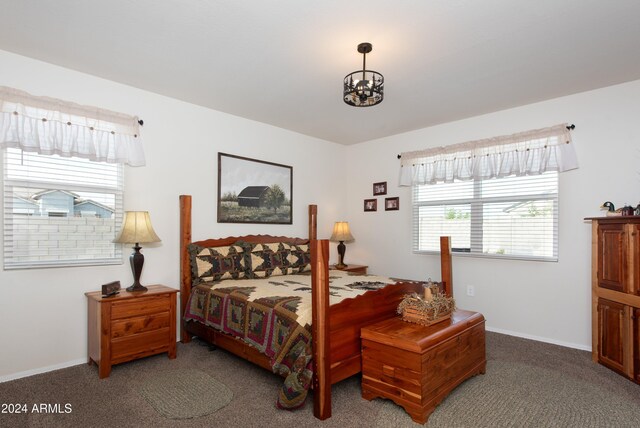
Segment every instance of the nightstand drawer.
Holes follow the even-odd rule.
[[[121,362],[127,361],[144,356],[157,353],[167,349],[170,336],[169,328],[163,328],[163,329],[142,333],[132,336],[123,337],[114,339],[111,344],[111,358],[112,364],[117,364]]]
[[[171,295],[165,293],[164,295],[152,296],[120,302],[114,303],[111,310],[111,319],[117,319],[134,317],[162,312],[169,311]]]
[[[144,332],[152,331],[171,326],[170,325],[169,312],[163,312],[144,316],[122,319],[112,322],[111,327],[111,337],[114,338],[129,336]]]

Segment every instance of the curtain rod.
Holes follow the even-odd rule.
[[[574,130],[575,128],[575,124],[572,124],[565,127],[569,130]],[[397,156],[397,159],[401,159],[402,156],[399,153]]]

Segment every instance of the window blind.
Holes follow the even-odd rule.
[[[451,236],[453,252],[466,253],[470,255],[535,260],[558,261],[558,172],[552,171],[537,175],[505,177],[413,186],[413,252],[439,252],[439,236]]]
[[[123,203],[123,164],[98,162],[86,159],[61,157],[57,155],[44,155],[23,151],[17,148],[7,148],[2,151],[3,157],[3,181],[4,243],[4,269],[56,266],[89,265],[122,263],[121,246],[112,242],[122,221]]]

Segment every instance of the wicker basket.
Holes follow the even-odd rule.
[[[425,313],[413,307],[407,307],[403,309],[401,317],[403,321],[410,322],[427,326],[441,322],[447,320],[451,318],[451,312],[445,314],[441,314],[436,318],[431,318]]]
[[[401,316],[403,321],[415,323],[427,326],[448,320],[455,309],[455,303],[454,299],[441,293],[438,288],[434,286],[435,284],[430,282],[428,287],[425,287],[424,297],[414,293],[405,296],[399,306],[397,311]]]

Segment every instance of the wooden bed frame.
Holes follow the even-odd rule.
[[[360,329],[364,326],[395,316],[397,307],[405,294],[422,290],[422,282],[401,280],[394,286],[367,292],[355,298],[348,299],[329,307],[329,240],[317,240],[317,205],[309,205],[309,239],[256,235],[192,241],[191,212],[191,195],[180,195],[180,257],[181,279],[181,342],[188,343],[195,336],[235,354],[266,369],[272,370],[269,358],[241,340],[197,322],[184,322],[184,316],[192,285],[188,245],[192,243],[202,246],[221,246],[230,245],[240,240],[255,243],[285,242],[299,244],[309,243],[312,261],[312,335],[314,375],[312,383],[314,402],[314,416],[322,420],[331,417],[331,385],[360,372],[361,368],[361,354]],[[441,240],[441,268],[443,289],[446,294],[452,296],[452,276],[449,238],[444,236]]]

